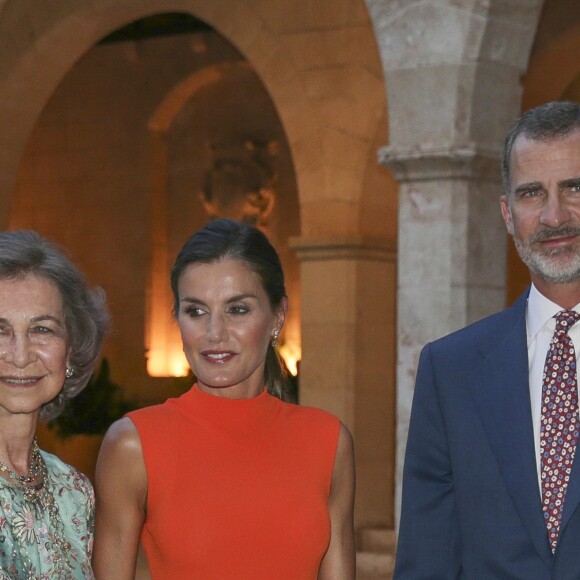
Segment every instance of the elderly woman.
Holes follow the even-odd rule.
[[[93,578],[90,561],[92,548],[94,501],[93,489],[87,478],[54,456],[39,450],[34,436],[38,418],[52,418],[58,415],[67,401],[80,392],[87,383],[99,354],[108,318],[101,293],[89,290],[82,275],[66,257],[47,241],[32,231],[0,232],[0,579],[79,579]]]
[[[183,578],[253,580],[354,580],[353,514],[354,474],[352,440],[349,431],[333,416],[321,410],[285,403],[281,399],[283,376],[274,346],[284,322],[287,306],[283,274],[277,254],[264,235],[255,228],[228,220],[215,220],[192,236],[182,249],[171,272],[175,314],[180,328],[184,351],[198,382],[182,397],[131,413],[113,425],[105,438],[97,466],[97,518],[94,564],[98,580],[132,580],[139,539],[143,542],[153,580]]]

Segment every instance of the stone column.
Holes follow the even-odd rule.
[[[393,489],[395,398],[395,347],[393,343],[395,318],[396,267],[394,246],[386,240],[368,238],[358,235],[339,236],[294,238],[290,243],[301,263],[302,331],[302,360],[300,368],[300,402],[305,405],[321,407],[337,415],[350,429],[355,439],[358,493],[356,507],[356,527],[393,525]]]
[[[395,173],[400,185],[398,264],[397,477],[397,508],[411,402],[419,351],[426,342],[456,329],[504,306],[506,236],[499,212],[498,199],[501,191],[499,155],[505,131],[520,111],[521,93],[520,77],[525,70],[543,0],[465,0],[460,3],[450,0],[423,0],[419,2],[386,2],[382,0],[365,0],[375,31],[382,59],[388,97],[390,146],[382,150],[381,158]]]
[[[380,153],[381,161],[391,168],[400,184],[399,205],[398,282],[397,332],[398,342],[397,382],[397,456],[396,479],[399,490],[402,476],[402,470],[415,377],[420,350],[427,342],[451,332],[504,307],[505,291],[506,232],[500,215],[499,198],[501,191],[499,156],[478,151],[473,148],[429,150],[417,151],[392,146],[383,148]]]

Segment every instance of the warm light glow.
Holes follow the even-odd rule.
[[[168,366],[170,375],[176,377],[184,377],[188,375],[189,369],[189,365],[185,357],[182,352],[177,353],[170,353],[170,358]]]
[[[189,371],[189,366],[185,357],[180,349],[174,350],[160,350],[150,350],[147,362],[147,371],[150,376],[157,377],[165,377],[169,376],[178,377],[186,377]]]
[[[294,376],[296,376],[298,372],[297,364],[301,359],[301,348],[298,343],[287,339],[284,343],[279,346],[278,351],[280,355],[283,359],[290,373]]]

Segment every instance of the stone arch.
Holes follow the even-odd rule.
[[[231,41],[251,63],[273,99],[286,132],[296,166],[300,200],[304,201],[305,213],[312,206],[314,218],[303,220],[306,230],[320,231],[331,224],[317,223],[317,200],[322,192],[327,201],[348,206],[334,227],[356,229],[355,221],[347,218],[348,213],[356,210],[366,164],[362,161],[372,141],[372,126],[385,108],[384,93],[379,72],[354,62],[348,74],[339,74],[330,67],[319,73],[307,70],[306,74],[319,94],[310,95],[305,86],[305,76],[292,58],[292,53],[299,54],[301,48],[290,50],[279,35],[274,34],[252,2],[232,4],[226,0],[207,2],[200,0],[123,0],[113,3],[100,0],[93,2],[83,1],[73,4],[60,0],[41,10],[33,0],[7,4],[1,16],[0,67],[2,82],[0,86],[0,190],[0,221],[6,223],[8,204],[20,156],[29,134],[41,110],[66,73],[80,57],[105,35],[129,22],[158,12],[186,12],[204,20]],[[347,185],[333,171],[340,172],[340,165],[323,159],[320,165],[313,167],[313,152],[327,152],[328,156],[336,155],[337,134],[343,139],[340,146],[350,151],[350,173],[358,172],[359,178],[350,178]],[[333,81],[341,83],[334,100],[322,94]],[[355,17],[363,23],[366,17],[359,6]],[[353,104],[358,104],[357,115],[346,114]],[[320,49],[329,52],[321,36]],[[356,91],[368,93],[364,99]]]
[[[393,440],[391,418],[383,416],[395,397],[390,372],[394,365],[394,243],[385,243],[388,215],[378,193],[370,197],[386,220],[375,219],[373,229],[361,215],[361,204],[369,203],[367,176],[376,141],[376,124],[385,123],[386,93],[377,49],[364,0],[317,0],[308,3],[216,0],[77,0],[56,0],[42,7],[34,0],[9,0],[0,16],[0,222],[6,225],[11,196],[22,151],[38,117],[53,92],[77,60],[106,35],[132,21],[157,13],[178,12],[191,14],[205,21],[234,45],[251,64],[270,95],[284,127],[295,168],[301,217],[302,237],[293,241],[301,266],[303,344],[309,355],[302,360],[301,377],[305,403],[324,407],[338,414],[357,434],[360,490],[359,523],[389,525],[392,521],[391,465]],[[362,405],[359,396],[362,390],[368,394]],[[391,238],[396,230],[393,219]]]
[[[389,88],[390,141],[407,148],[436,149],[443,143],[453,146],[469,145],[476,138],[481,140],[484,127],[490,149],[497,146],[505,125],[520,110],[512,102],[510,107],[496,106],[506,100],[505,84],[517,94],[520,76],[526,68],[532,42],[543,0],[535,0],[525,6],[495,1],[489,2],[484,10],[476,0],[462,3],[462,7],[430,0],[401,3],[366,0],[379,43],[385,79]]]
[[[199,68],[182,79],[168,91],[150,114],[147,123],[151,155],[150,169],[151,195],[151,224],[149,290],[147,294],[146,322],[147,367],[150,376],[166,376],[173,373],[182,374],[187,373],[187,363],[182,352],[180,335],[171,312],[172,296],[166,280],[175,246],[183,226],[171,218],[172,163],[179,165],[185,150],[192,152],[186,143],[174,134],[188,128],[185,132],[207,144],[207,139],[238,137],[268,139],[275,149],[276,185],[279,194],[275,203],[274,222],[264,225],[281,258],[286,276],[286,288],[290,303],[281,340],[283,354],[292,348],[299,350],[300,343],[298,266],[294,255],[289,251],[287,238],[299,232],[299,219],[296,192],[295,175],[289,170],[292,166],[287,143],[272,103],[250,63],[244,60],[232,60]],[[225,115],[219,114],[223,119],[215,124],[210,132],[189,119],[195,109],[194,101],[205,91],[209,91],[224,83],[230,83],[229,93],[234,94],[241,106],[238,126]],[[205,213],[188,222],[187,227],[194,229],[202,225],[206,218]],[[206,170],[209,159],[202,154],[194,157],[196,166]],[[192,196],[198,199],[201,176],[190,175],[196,186]],[[253,105],[249,106],[247,99],[246,83],[250,83]],[[191,211],[191,205],[183,204],[180,211]]]
[[[241,61],[210,66],[200,69],[184,79],[167,94],[153,113],[148,123],[151,140],[152,167],[153,173],[151,177],[152,188],[151,199],[151,264],[149,278],[148,306],[146,310],[146,349],[148,353],[148,362],[149,374],[153,374],[149,366],[157,364],[156,358],[160,358],[162,367],[181,366],[184,362],[181,352],[179,334],[173,322],[173,316],[168,306],[171,302],[171,293],[166,282],[166,275],[169,270],[168,231],[167,213],[168,159],[167,135],[176,117],[182,110],[188,101],[205,88],[219,81],[232,70],[249,69],[247,62]],[[177,374],[184,370],[178,367]],[[170,360],[173,355],[177,360]]]
[[[223,1],[208,3],[197,0],[129,0],[113,3],[102,2],[79,2],[72,6],[67,2],[56,2],[51,6],[52,13],[47,10],[39,11],[34,2],[28,2],[28,8],[21,3],[17,11],[9,4],[0,19],[0,31],[5,27],[3,44],[8,44],[17,36],[18,41],[3,52],[5,56],[0,64],[3,81],[0,87],[0,98],[3,105],[0,109],[0,176],[0,204],[0,218],[6,224],[9,197],[14,183],[18,162],[27,138],[41,110],[66,73],[81,56],[103,37],[132,20],[163,12],[187,12],[203,19],[227,37],[229,27],[220,23],[220,16],[224,16],[226,21],[235,20],[231,18],[231,4]],[[296,115],[296,108],[305,108],[303,91],[294,74],[287,74],[280,78],[272,79],[272,69],[284,59],[286,71],[289,63],[277,41],[263,26],[258,15],[245,7],[237,6],[245,26],[238,28],[248,35],[252,30],[253,38],[234,38],[233,42],[242,48],[269,89],[284,96],[284,104],[278,108],[285,113],[281,117]],[[264,50],[278,62],[262,56]],[[252,50],[251,39],[259,45]],[[300,140],[302,135],[296,135],[293,140]],[[27,35],[31,28],[35,31],[32,35]],[[251,59],[255,51],[257,58]]]
[[[204,88],[211,84],[220,80],[225,74],[234,69],[249,69],[248,62],[240,61],[242,62],[229,63],[207,67],[196,72],[189,76],[176,86],[164,99],[159,105],[148,123],[150,130],[154,133],[166,133],[173,122],[175,117],[181,110],[187,101]]]

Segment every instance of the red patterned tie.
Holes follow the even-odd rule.
[[[552,552],[556,549],[567,486],[572,467],[578,436],[578,399],[576,369],[576,359],[574,346],[568,332],[580,317],[578,313],[571,311],[561,311],[556,316],[556,329],[548,351],[543,377],[540,444],[541,448],[541,479],[543,510]]]

